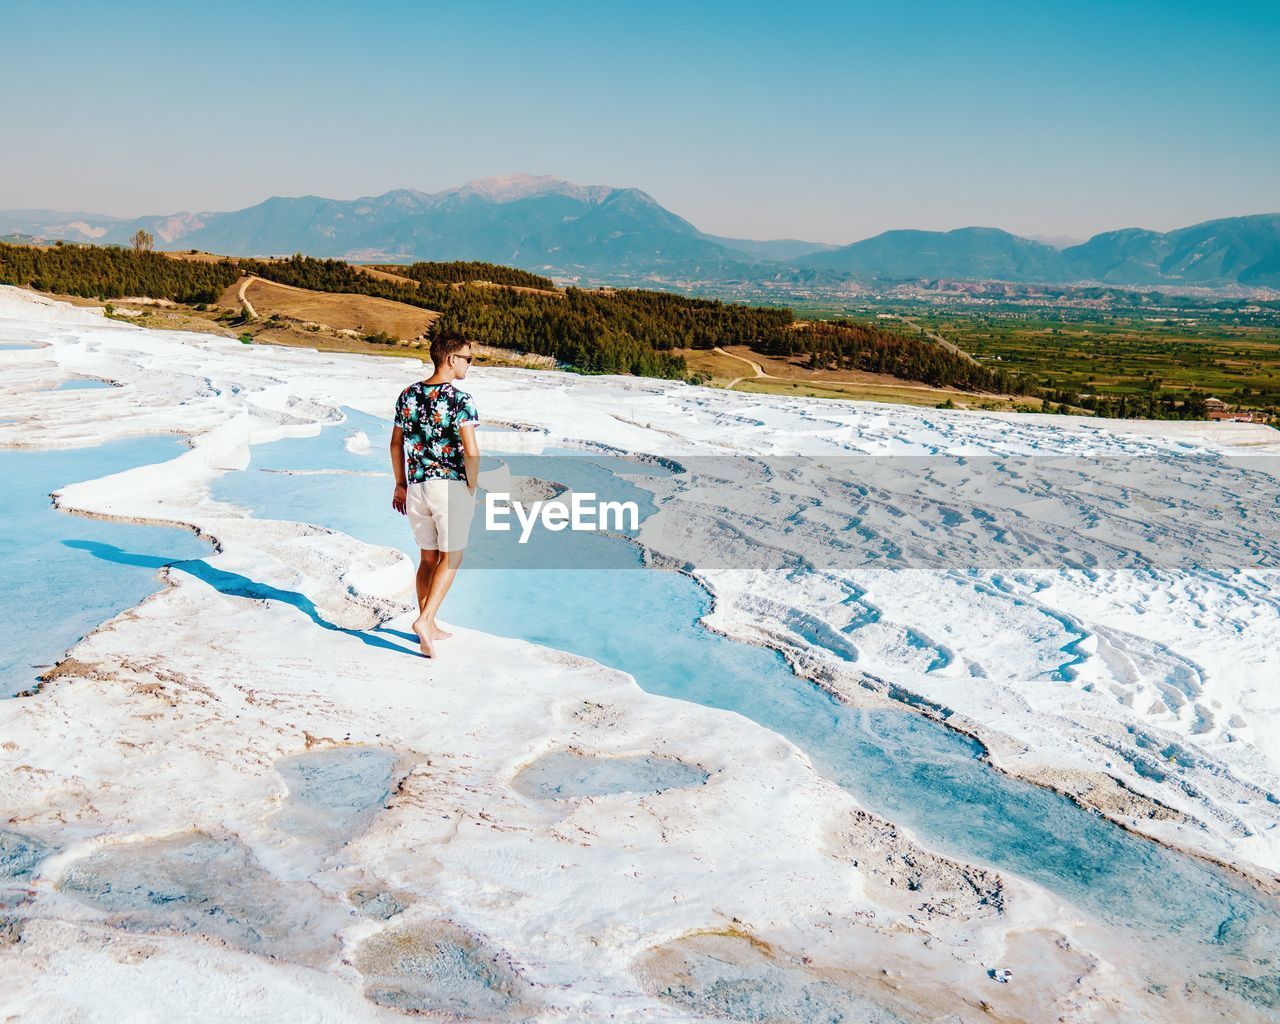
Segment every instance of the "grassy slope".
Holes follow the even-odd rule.
[[[340,331],[349,330],[365,335],[384,333],[402,341],[416,340],[426,333],[439,314],[394,301],[362,295],[316,292],[253,278],[247,285],[244,294],[259,316],[264,319],[273,315],[307,323],[317,323]],[[218,304],[228,308],[238,308],[239,283],[223,293]]]
[[[759,393],[796,395],[810,397],[871,401],[933,407],[949,400],[958,408],[1037,409],[1043,404],[1039,398],[977,394],[904,381],[888,375],[856,371],[812,371],[804,367],[801,360],[790,361],[761,355],[744,346],[726,346],[724,351],[680,349],[691,371],[708,375],[713,386],[731,386],[735,390]],[[750,366],[735,355],[743,357],[761,366],[769,377],[755,377]]]

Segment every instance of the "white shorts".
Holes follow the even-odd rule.
[[[417,545],[421,550],[460,551],[466,547],[475,503],[465,481],[448,479],[431,479],[407,485],[406,513]]]

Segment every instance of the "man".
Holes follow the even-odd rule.
[[[476,436],[477,412],[470,396],[452,383],[464,379],[472,359],[471,343],[458,333],[442,331],[431,341],[432,376],[408,386],[398,398],[390,449],[395,485],[392,508],[407,516],[421,555],[415,582],[420,616],[413,623],[424,657],[435,657],[435,643],[452,635],[437,626],[436,614],[454,579],[468,538],[479,471],[479,451]]]

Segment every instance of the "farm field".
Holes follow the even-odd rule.
[[[1055,299],[1028,294],[994,299],[984,298],[996,285],[976,286],[978,299],[958,291],[863,295],[845,300],[803,300],[792,303],[798,317],[872,320],[905,333],[939,335],[985,365],[1031,376],[1050,403],[1094,397],[1115,416],[1117,400],[1126,399],[1134,416],[1151,401],[1167,409],[1189,398],[1218,397],[1234,409],[1255,411],[1270,421],[1280,416],[1280,304],[1274,301],[1113,291],[1069,289]]]
[[[1205,315],[1179,317],[1135,317],[1098,312],[1092,315],[1077,312],[1015,313],[930,312],[912,317],[920,326],[940,333],[984,363],[1000,362],[1012,370],[1032,373],[1043,387],[1081,394],[1140,396],[1155,391],[1185,396],[1193,392],[1212,395],[1238,406],[1273,410],[1280,406],[1280,328],[1245,316]]]

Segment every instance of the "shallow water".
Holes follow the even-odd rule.
[[[0,450],[0,477],[6,482],[0,493],[0,557],[5,583],[0,599],[0,618],[5,632],[0,647],[0,698],[34,686],[38,676],[88,631],[158,590],[157,569],[168,562],[207,555],[210,546],[185,530],[105,522],[54,510],[49,493],[69,484],[171,459],[187,450],[183,440],[172,436],[145,436],[95,447],[69,450]]]
[[[540,799],[566,799],[627,793],[659,793],[671,788],[701,785],[710,777],[706,771],[678,760],[647,755],[612,757],[585,755],[568,750],[558,750],[543,754],[520,771],[512,781],[513,788],[525,795]]]
[[[441,616],[447,621],[578,653],[631,673],[645,690],[739,713],[791,739],[808,754],[820,772],[852,791],[873,811],[912,828],[926,844],[966,860],[990,864],[1033,880],[1104,921],[1126,927],[1142,942],[1161,941],[1153,956],[1197,974],[1208,968],[1201,958],[1231,957],[1274,975],[1280,928],[1276,906],[1218,869],[1131,834],[1047,790],[1009,779],[981,763],[979,745],[913,713],[849,708],[791,672],[779,654],[714,635],[697,624],[709,607],[708,595],[689,578],[670,572],[501,568],[487,534],[480,530],[452,593]],[[258,467],[337,468],[348,465],[337,428],[311,438],[255,448],[250,470],[228,474],[214,486],[214,496],[251,508],[258,516],[318,523],[376,543],[414,551],[406,522],[388,511],[390,478],[257,473]],[[618,497],[635,491],[633,485],[611,476],[605,460],[582,458],[560,471],[582,477],[562,482]],[[639,556],[626,542],[579,533],[573,543],[610,545],[609,564],[593,552],[589,564],[635,565]],[[374,442],[362,468],[385,464],[387,425],[360,424]],[[643,628],[619,629],[618,623],[643,624]]]
[[[415,925],[394,925],[368,938],[355,949],[354,964],[365,979],[365,995],[375,1002],[406,1013],[442,1015],[451,1020],[524,1020],[530,1015],[531,987],[510,967],[499,953],[449,921],[436,921]]]
[[[12,831],[0,830],[0,889],[9,884],[21,883],[30,877],[35,867],[49,852],[45,846],[34,838]]]
[[[114,387],[110,382],[93,378],[72,378],[61,383],[52,390],[61,391],[94,390]]]
[[[276,762],[276,768],[288,787],[289,792],[280,811],[272,820],[275,827],[314,846],[338,846],[350,840],[369,824],[389,795],[396,756],[391,751],[368,747],[335,747],[309,751]]]
[[[245,845],[235,838],[197,833],[169,840],[108,846],[76,861],[57,884],[61,891],[110,914],[116,924],[137,931],[176,931],[213,936],[242,949],[275,957],[285,956],[305,961],[326,962],[339,947],[336,932],[350,922],[350,911],[323,895],[310,884],[282,882],[265,870]]]
[[[797,966],[777,962],[740,937],[729,935],[705,935],[689,937],[648,951],[638,972],[647,991],[664,1001],[701,1016],[747,1022],[776,1024],[839,1024],[848,1020],[862,1024],[905,1024],[904,1019],[876,1001],[833,981],[815,977]]]

